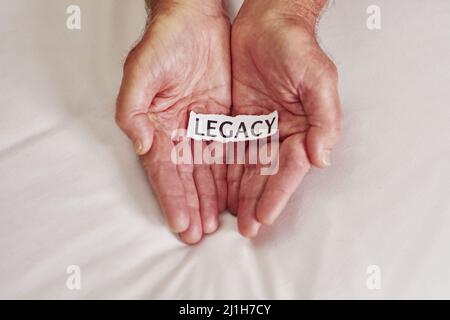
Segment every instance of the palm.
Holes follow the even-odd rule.
[[[173,129],[185,128],[189,111],[193,110],[203,113],[228,113],[230,108],[230,84],[229,33],[229,21],[223,17],[204,17],[194,18],[188,12],[184,11],[170,16],[157,19],[151,23],[146,36],[150,41],[142,45],[152,52],[154,60],[147,72],[153,76],[157,75],[158,89],[148,109],[151,119],[157,129],[170,135]]]
[[[229,208],[237,214],[240,231],[245,235],[254,236],[257,232],[261,222],[271,224],[285,206],[289,198],[311,166],[311,162],[307,149],[307,138],[309,130],[318,124],[311,111],[316,101],[315,93],[309,88],[321,85],[323,78],[332,66],[315,41],[304,29],[302,25],[273,21],[255,30],[252,23],[238,19],[233,26],[232,49],[233,73],[233,114],[266,114],[276,110],[279,114],[279,172],[272,176],[259,175],[257,166],[232,166],[229,170]]]

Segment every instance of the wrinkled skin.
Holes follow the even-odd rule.
[[[218,215],[227,205],[230,211],[237,214],[239,231],[245,236],[254,237],[262,224],[271,224],[277,218],[311,166],[325,167],[330,164],[330,152],[338,137],[340,121],[336,67],[320,48],[314,34],[314,28],[308,8],[317,9],[312,16],[316,17],[325,1],[274,1],[270,0],[246,1],[234,24],[231,38],[233,69],[233,76],[231,80],[229,21],[222,8],[215,7],[215,2],[165,0],[154,2],[161,4],[155,12],[143,39],[130,53],[125,63],[123,80],[118,98],[116,115],[117,123],[130,138],[157,195],[170,227],[185,243],[194,244],[205,234],[214,232],[218,226]],[[258,165],[230,165],[227,170],[226,165],[175,165],[171,160],[171,152],[176,142],[170,139],[174,129],[187,127],[188,114],[192,109],[198,113],[229,113],[233,101],[233,114],[267,114],[277,109],[280,119],[279,170],[276,175],[262,176]]]
[[[175,143],[171,138],[173,130],[187,127],[189,112],[193,110],[198,113],[216,113],[229,114],[231,103],[231,73],[229,40],[230,36],[230,26],[229,21],[222,8],[203,11],[186,3],[177,3],[166,7],[162,6],[155,12],[143,38],[130,53],[125,62],[123,79],[117,103],[116,121],[133,142],[136,153],[140,155],[141,161],[156,194],[171,229],[179,234],[182,241],[189,244],[197,243],[204,234],[213,233],[218,227],[219,222],[218,213],[225,209],[227,196],[226,165],[176,165],[171,160],[171,151]]]
[[[319,47],[314,34],[314,26],[298,17],[260,14],[255,8],[248,9],[244,5],[233,25],[232,34],[232,88],[233,115],[242,114],[266,114],[277,110],[279,114],[280,141],[279,150],[279,170],[276,175],[268,176],[260,175],[258,165],[231,165],[228,169],[228,207],[230,211],[237,214],[239,231],[245,236],[254,237],[262,224],[271,225],[279,215],[311,166],[325,167],[330,164],[330,151],[336,142],[339,131],[339,102],[337,86],[337,74],[335,66]]]

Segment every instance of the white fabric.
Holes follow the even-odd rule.
[[[248,240],[238,235],[235,218],[228,214],[222,215],[220,231],[192,247],[184,245],[166,228],[156,201],[127,139],[113,123],[114,103],[121,77],[121,65],[128,50],[139,36],[145,20],[143,1],[97,0],[62,1],[58,0],[12,1],[1,0],[0,27],[0,298],[211,298],[450,298],[450,202],[450,126],[450,0],[386,0],[335,0],[321,20],[319,34],[323,46],[338,65],[343,109],[343,131],[341,140],[333,155],[333,166],[326,170],[312,169],[275,226],[264,228],[256,240]],[[82,31],[69,31],[65,24],[67,6],[76,2],[82,9]],[[366,28],[366,7],[378,4],[382,11],[382,30],[371,31]],[[81,267],[81,290],[68,290],[66,269],[70,264]],[[366,284],[370,264],[381,268],[381,290],[369,290]],[[236,3],[230,10],[237,12]]]

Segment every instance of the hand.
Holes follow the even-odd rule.
[[[251,237],[256,235],[262,224],[271,225],[279,215],[311,166],[324,167],[330,165],[330,152],[338,137],[340,120],[336,67],[318,45],[314,32],[316,19],[325,1],[309,0],[246,0],[232,28],[232,87],[233,114],[266,114],[277,110],[279,114],[279,172],[271,176],[260,175],[256,165],[233,165],[228,168],[228,206],[231,211],[237,213],[239,231],[245,236]]]
[[[229,113],[231,102],[231,74],[229,46],[230,30],[229,20],[219,0],[213,0],[206,4],[199,0],[151,1],[152,17],[143,38],[130,53],[125,62],[123,79],[117,103],[116,121],[131,140],[158,198],[171,229],[179,234],[183,242],[190,244],[198,242],[204,233],[213,233],[218,227],[218,213],[226,207],[227,190],[225,165],[177,165],[171,161],[171,151],[174,145],[171,136],[175,129],[186,128],[190,110],[200,113]]]

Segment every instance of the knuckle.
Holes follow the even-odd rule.
[[[126,58],[124,63],[123,68],[124,73],[131,72],[142,69],[144,64],[143,59],[141,52],[141,46],[142,45],[138,44],[131,50]]]
[[[117,111],[115,114],[115,117],[114,117],[116,125],[120,128],[122,128],[122,119],[119,113]]]
[[[330,135],[335,139],[336,139],[340,136],[341,130],[341,128],[339,124],[338,124],[334,126],[333,126],[330,131]]]
[[[339,116],[333,116],[329,118],[328,125],[327,125],[323,127],[326,131],[325,131],[328,138],[335,142],[337,141],[341,133],[341,125],[340,121]]]
[[[137,59],[135,55],[131,51],[130,53],[125,60],[123,67],[123,72],[126,73],[132,70],[136,64],[136,59]]]
[[[336,66],[333,62],[325,53],[321,51],[320,54],[317,54],[313,62],[314,68],[313,67],[314,73],[314,77],[317,83],[321,87],[328,87],[332,86],[333,87],[337,86],[338,78],[338,70]]]
[[[326,117],[327,118],[323,119],[323,123],[322,127],[326,129],[328,131],[328,135],[335,137],[339,136],[341,131],[340,118],[339,113],[329,112]]]
[[[126,117],[122,112],[116,111],[115,116],[115,122],[116,124],[121,130],[126,131],[128,126],[127,127],[127,122],[128,122]]]
[[[338,76],[338,70],[336,65],[335,65],[330,59],[327,67],[328,69],[328,76],[334,80],[337,80]]]
[[[337,68],[334,63],[330,61],[324,65],[323,70],[320,74],[319,81],[320,81],[320,85],[323,90],[328,90],[331,88],[336,88],[338,83],[338,73]]]

